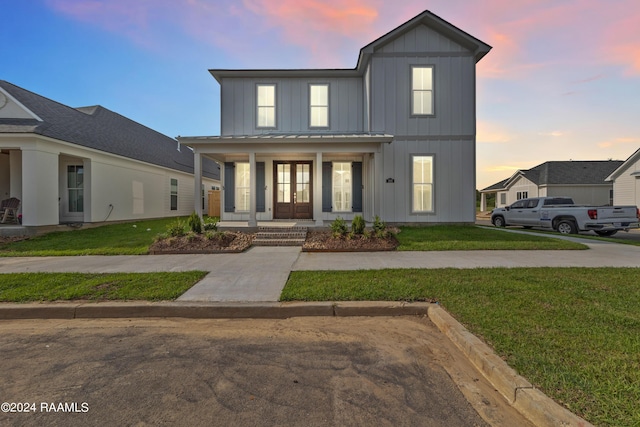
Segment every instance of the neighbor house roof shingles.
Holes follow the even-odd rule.
[[[602,185],[607,184],[604,180],[624,162],[616,160],[606,160],[604,161],[549,161],[527,170],[520,170],[509,178],[492,185],[480,191],[483,192],[500,191],[505,189],[520,176],[524,177],[535,184],[539,187],[554,185]]]
[[[19,119],[0,119],[0,133],[33,133],[109,153],[184,172],[193,173],[194,159],[193,153],[187,146],[178,151],[178,141],[149,128],[101,106],[73,108],[21,88],[6,81],[0,80],[1,87],[43,121]],[[210,159],[203,159],[203,176],[219,180],[219,167]]]

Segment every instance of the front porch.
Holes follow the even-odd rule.
[[[394,136],[367,134],[345,135],[274,135],[270,134],[238,137],[179,137],[180,142],[192,148],[194,152],[195,192],[201,187],[202,158],[207,157],[223,165],[225,173],[222,178],[221,225],[246,229],[257,228],[260,223],[281,220],[293,223],[303,220],[310,221],[316,227],[325,227],[327,223],[339,217],[349,220],[355,215],[362,215],[370,221],[380,210],[382,183],[382,147],[384,143],[391,143]],[[340,173],[351,174],[349,179],[339,185],[337,180]],[[202,207],[196,203],[194,210],[202,216]],[[353,171],[343,169],[349,166]]]

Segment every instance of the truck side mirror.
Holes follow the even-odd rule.
[[[508,212],[510,210],[510,206],[506,206],[505,208]]]

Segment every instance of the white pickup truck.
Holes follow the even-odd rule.
[[[580,231],[587,231],[592,230],[600,236],[610,236],[621,230],[627,231],[632,228],[640,228],[640,210],[635,206],[585,206],[575,205],[572,199],[567,197],[539,197],[533,198],[521,199],[507,207],[494,209],[491,216],[491,221],[496,227],[513,226],[522,226],[526,228],[536,227],[550,229],[566,234],[574,234]]]

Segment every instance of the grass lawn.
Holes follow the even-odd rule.
[[[439,226],[418,227],[404,226],[396,236],[400,244],[397,250],[404,251],[434,251],[457,250],[549,250],[572,249],[587,249],[586,246],[573,242],[541,236],[505,232],[501,230],[470,225],[466,226],[452,225],[437,225]]]
[[[0,244],[0,256],[61,256],[84,255],[133,255],[146,254],[149,246],[157,234],[165,232],[168,224],[175,222],[177,218],[163,218],[165,219],[145,220],[131,223],[113,224],[92,228],[60,232],[55,232],[21,241],[4,244]]]
[[[374,271],[292,272],[280,299],[288,301],[293,300],[329,301],[358,300],[437,301],[476,335],[482,337],[512,367],[547,394],[574,412],[596,425],[609,426],[639,426],[640,419],[640,269],[608,268],[493,268],[495,269],[382,270]]]
[[[128,273],[93,274],[81,273],[16,273],[0,274],[0,302],[27,302],[42,301],[75,300],[174,300],[204,277],[208,273],[201,271],[192,271],[188,272]]]

